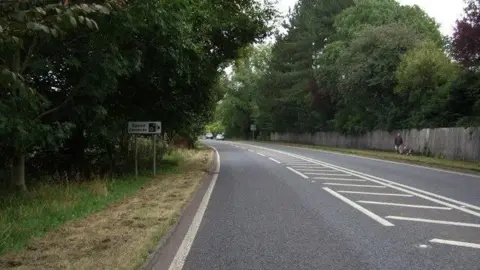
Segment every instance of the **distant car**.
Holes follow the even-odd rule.
[[[205,135],[206,139],[213,139],[213,134],[212,133],[208,133]]]
[[[216,136],[216,140],[224,140],[224,136],[221,134],[217,134]]]

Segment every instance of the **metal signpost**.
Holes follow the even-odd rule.
[[[161,122],[128,122],[128,134],[134,134],[153,135],[153,175],[156,175],[156,135],[161,133]],[[135,136],[135,175],[138,179],[138,153],[137,136]]]
[[[252,140],[255,140],[255,136],[256,126],[255,124],[252,124],[250,127],[251,132],[252,130],[253,136]]]

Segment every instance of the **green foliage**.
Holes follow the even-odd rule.
[[[5,164],[4,172],[9,170],[10,157],[26,156],[29,174],[49,174],[59,171],[67,171],[72,174],[79,172],[87,178],[96,173],[127,171],[129,141],[126,126],[128,121],[162,121],[162,128],[170,138],[181,137],[193,141],[212,118],[216,103],[224,95],[218,86],[220,70],[237,57],[244,47],[265,37],[270,30],[270,21],[276,15],[270,3],[260,3],[254,0],[224,2],[212,1],[187,1],[134,0],[130,1],[102,1],[68,5],[56,4],[5,9],[0,22],[0,83],[3,91],[0,95],[0,148],[4,154],[0,164]]]
[[[293,132],[297,133],[333,130],[351,134],[359,134],[375,129],[391,130],[400,128],[449,126],[478,124],[480,103],[478,74],[477,70],[463,70],[448,57],[452,46],[450,38],[441,36],[438,23],[417,6],[400,5],[396,0],[367,0],[349,1],[299,0],[282,26],[287,33],[277,34],[265,67],[258,72],[247,72],[241,68],[235,69],[231,80],[227,80],[224,89],[229,89],[217,113],[223,117],[224,125],[239,134],[248,135],[248,124],[257,123],[264,136],[270,132]],[[249,62],[252,56],[246,55],[244,61]]]

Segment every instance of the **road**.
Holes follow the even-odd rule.
[[[198,214],[177,253],[169,269],[480,269],[480,177],[476,176],[326,152],[265,143],[221,142],[210,141],[207,143],[217,149],[220,161],[219,175],[205,199],[204,212]]]

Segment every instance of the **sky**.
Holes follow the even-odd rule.
[[[463,0],[397,0],[400,4],[407,5],[417,5],[424,10],[425,10],[428,15],[434,18],[437,22],[441,24],[440,30],[443,35],[447,35],[451,36],[453,33],[453,28],[457,19],[462,16],[464,4]],[[298,1],[296,0],[278,0],[277,8],[285,15],[292,6]]]

